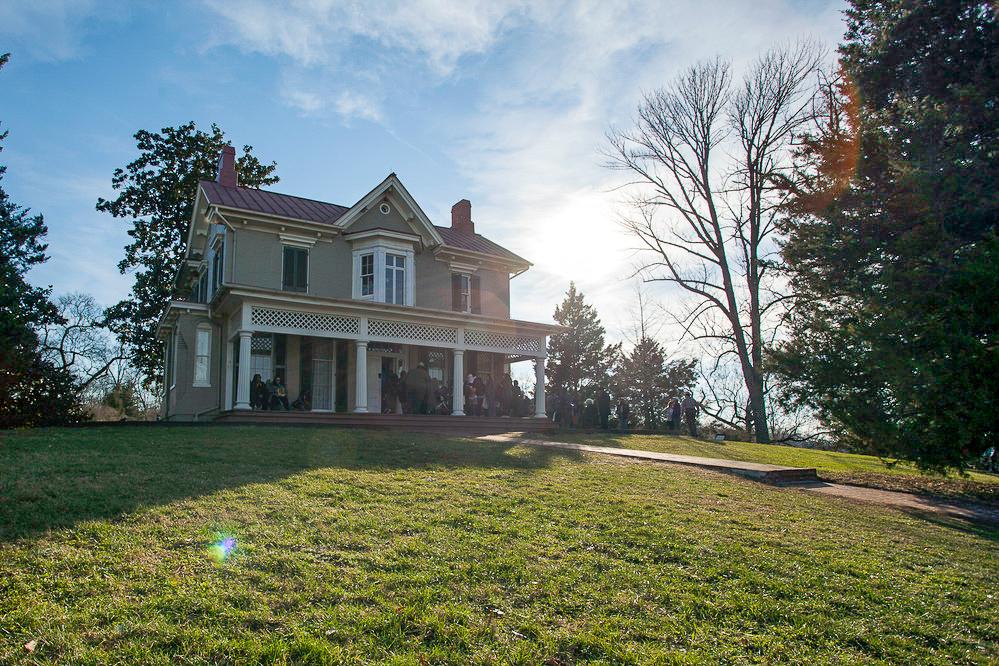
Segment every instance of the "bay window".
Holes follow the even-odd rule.
[[[395,243],[378,240],[358,244],[353,251],[353,283],[352,298],[392,304],[410,306],[414,305],[414,291],[415,275],[414,250],[410,244]]]

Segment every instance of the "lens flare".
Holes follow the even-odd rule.
[[[209,548],[209,553],[213,560],[220,564],[226,561],[235,553],[237,546],[237,541],[235,537],[222,535]]]

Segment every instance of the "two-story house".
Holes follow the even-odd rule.
[[[394,173],[350,207],[239,186],[233,147],[221,152],[217,181],[198,184],[183,267],[177,281],[177,299],[171,301],[158,329],[165,348],[163,419],[173,420],[209,419],[236,410],[251,410],[250,383],[254,376],[283,378],[290,400],[308,391],[312,412],[383,412],[381,379],[424,363],[432,379],[452,391],[452,414],[463,415],[463,379],[468,374],[500,376],[513,362],[536,359],[536,416],[544,417],[544,364],[547,336],[559,327],[510,319],[510,280],[530,268],[529,262],[476,232],[468,199],[454,204],[450,227],[433,224]]]

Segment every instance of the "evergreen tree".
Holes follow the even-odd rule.
[[[160,384],[162,369],[162,350],[155,337],[155,330],[172,294],[174,281],[181,263],[199,180],[215,180],[219,154],[227,142],[221,129],[213,124],[208,132],[200,131],[193,121],[180,126],[164,128],[158,133],[141,130],[134,135],[140,155],[133,162],[114,171],[111,183],[119,195],[113,200],[98,199],[97,210],[128,220],[131,241],[125,248],[125,256],[118,266],[121,273],[136,270],[131,296],[109,309],[108,321],[119,337],[132,351],[132,362],[142,373],[147,389]],[[251,146],[244,146],[236,165],[241,187],[259,187],[276,183],[276,164],[264,165],[253,155]]]
[[[575,284],[571,282],[565,299],[556,309],[554,315],[555,322],[567,328],[565,332],[549,336],[548,353],[546,370],[547,388],[549,395],[558,395],[565,391],[569,397],[578,403],[592,388],[608,382],[609,374],[620,345],[605,345],[605,331],[594,308],[585,302],[583,293],[577,291]]]
[[[656,340],[643,336],[635,345],[630,354],[621,354],[614,370],[613,386],[615,397],[627,399],[633,414],[638,417],[645,428],[656,429],[664,425],[667,417],[666,408],[670,398],[692,390],[695,382],[695,360],[667,361],[665,351]]]
[[[47,231],[42,215],[31,216],[29,210],[12,202],[1,185],[7,166],[0,164],[0,428],[58,424],[83,418],[78,404],[75,381],[69,373],[57,368],[40,354],[38,328],[59,320],[58,311],[50,299],[51,288],[39,288],[31,285],[23,278],[27,271],[47,260],[45,238]],[[1,54],[0,69],[8,62],[10,54]],[[1,131],[0,143],[6,138],[8,131]]]
[[[790,339],[775,356],[778,369],[791,381],[798,400],[815,408],[825,421],[841,428],[846,440],[867,451],[910,459],[927,468],[963,467],[970,455],[996,443],[999,407],[999,270],[999,202],[994,185],[999,181],[999,26],[992,2],[963,0],[936,0],[914,3],[897,0],[851,0],[845,43],[841,46],[843,81],[828,90],[829,112],[825,132],[806,143],[795,213],[787,228],[788,240],[783,250],[797,298]]]

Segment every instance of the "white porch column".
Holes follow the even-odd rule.
[[[239,360],[236,393],[236,403],[234,408],[237,410],[250,410],[251,406],[249,401],[250,397],[250,379],[251,363],[250,359],[252,331],[241,330],[238,334],[239,336]]]
[[[464,408],[463,389],[464,377],[463,360],[464,350],[456,349],[453,352],[453,407],[452,416],[464,416],[463,406]]]
[[[355,383],[355,407],[353,411],[356,413],[365,413],[368,411],[367,404],[367,353],[368,341],[356,341],[356,348],[355,368],[356,372]]]
[[[546,418],[545,387],[545,357],[537,357],[535,367],[536,374],[535,395],[535,418]]]

